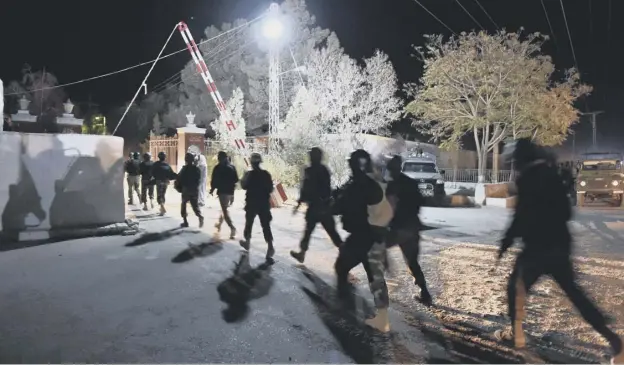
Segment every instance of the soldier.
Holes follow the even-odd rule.
[[[314,147],[309,152],[310,166],[305,169],[303,182],[302,183],[298,203],[293,212],[294,215],[304,201],[308,205],[305,217],[306,224],[304,234],[300,244],[300,252],[290,251],[291,256],[301,263],[305,261],[305,255],[309,247],[309,242],[313,231],[319,222],[326,231],[336,247],[340,247],[342,240],[336,229],[335,221],[330,209],[331,187],[331,178],[329,170],[322,163],[323,152],[320,148]]]
[[[267,262],[272,262],[275,252],[270,224],[272,217],[270,209],[270,196],[274,189],[271,175],[268,171],[261,169],[260,165],[262,161],[261,155],[257,153],[252,153],[250,157],[250,161],[252,169],[246,172],[241,181],[241,187],[246,191],[245,218],[244,239],[240,241],[240,245],[246,250],[249,250],[250,246],[251,231],[255,217],[258,216],[262,227],[264,237],[268,247],[266,255]]]
[[[136,192],[140,202],[141,198],[139,188],[140,172],[139,165],[140,165],[138,152],[133,152],[135,153],[130,153],[129,158],[125,164],[125,172],[127,173],[128,195],[128,204],[131,205],[133,204],[133,191]]]
[[[153,161],[151,161],[151,153],[148,152],[143,155],[143,160],[140,164],[139,169],[141,177],[141,202],[143,205],[143,210],[148,211],[147,200],[149,194],[150,205],[153,210],[154,206],[153,202],[154,194],[154,185],[151,180],[152,180],[152,173]]]
[[[193,210],[199,221],[199,228],[203,227],[204,219],[198,204],[199,190],[199,186],[201,179],[201,170],[194,164],[195,160],[195,155],[191,153],[187,153],[185,156],[185,164],[178,174],[175,184],[176,189],[182,194],[181,213],[183,220],[181,227],[187,227],[189,226],[187,218],[187,204],[190,203]]]
[[[216,190],[221,209],[221,214],[218,221],[214,226],[219,233],[224,220],[231,230],[230,239],[234,239],[236,235],[236,229],[232,222],[227,208],[232,204],[234,196],[235,187],[239,180],[235,167],[230,163],[226,152],[220,151],[218,154],[218,163],[213,170],[211,178],[211,186],[210,195],[213,195],[214,191]]]
[[[524,308],[527,294],[531,288],[542,275],[551,275],[588,323],[609,342],[615,354],[612,363],[624,363],[624,352],[621,338],[607,327],[607,321],[600,311],[585,294],[576,282],[576,276],[571,258],[572,250],[572,238],[566,223],[571,219],[572,211],[566,197],[566,190],[556,169],[550,166],[542,151],[528,139],[520,139],[515,144],[512,155],[516,168],[521,171],[516,182],[518,192],[516,210],[511,223],[502,241],[498,256],[499,260],[513,244],[515,238],[522,238],[524,247],[516,260],[507,288],[509,312],[512,325],[511,329],[495,331],[495,337],[500,340],[511,340],[516,348],[523,348],[526,342],[522,324],[525,313]]]
[[[387,189],[387,197],[394,206],[394,217],[390,225],[390,234],[387,242],[388,246],[399,245],[409,269],[414,279],[414,284],[419,286],[421,290],[420,301],[429,307],[432,303],[432,299],[427,287],[424,274],[418,262],[420,235],[419,233],[422,227],[419,217],[419,211],[424,202],[424,198],[420,192],[417,182],[401,172],[403,162],[401,156],[393,156],[386,167],[389,174],[389,181]]]
[[[392,209],[385,197],[384,191],[381,185],[369,176],[372,172],[372,163],[370,155],[365,151],[360,149],[353,152],[349,160],[349,166],[352,172],[351,180],[338,190],[333,214],[342,215],[343,228],[350,234],[340,248],[338,257],[335,263],[338,294],[344,299],[350,299],[352,290],[348,280],[349,271],[362,262],[368,275],[370,288],[373,295],[377,312],[376,317],[365,320],[366,324],[382,332],[390,331],[388,316],[389,299],[388,291],[384,276],[385,239],[383,231],[392,218]]]
[[[170,166],[166,161],[166,152],[158,152],[158,161],[155,162],[152,167],[152,176],[154,180],[156,187],[156,192],[157,202],[160,206],[160,213],[162,217],[166,212],[165,205],[165,201],[166,191],[169,184],[171,180],[175,180],[177,176]]]

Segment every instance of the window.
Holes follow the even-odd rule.
[[[424,162],[406,162],[403,166],[403,172],[407,172],[432,173],[436,173],[437,171],[435,165],[436,164]]]
[[[584,171],[589,171],[610,170],[614,170],[618,169],[620,165],[620,161],[606,161],[608,162],[590,163],[584,163],[582,169]]]

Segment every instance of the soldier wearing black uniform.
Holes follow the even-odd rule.
[[[266,256],[266,260],[271,262],[275,252],[270,224],[272,217],[270,209],[270,196],[274,189],[273,184],[272,177],[268,171],[261,169],[260,165],[262,161],[261,155],[257,153],[253,153],[250,157],[250,161],[252,169],[246,172],[241,180],[241,186],[246,192],[245,216],[244,239],[240,241],[240,246],[249,251],[252,227],[256,216],[258,216],[263,232],[264,238],[268,246]]]
[[[422,225],[419,216],[420,209],[424,202],[424,198],[420,192],[417,182],[401,172],[403,159],[399,156],[394,156],[387,165],[387,170],[390,176],[386,193],[388,198],[394,206],[394,217],[390,224],[390,234],[387,242],[387,246],[399,245],[407,264],[414,279],[414,283],[419,286],[421,290],[420,301],[424,304],[428,306],[432,304],[432,299],[427,287],[424,274],[418,262],[419,252],[420,232]]]
[[[130,153],[130,158],[126,161],[125,166],[125,172],[127,173],[128,195],[128,204],[133,205],[133,192],[135,192],[138,197],[140,202],[141,198],[139,189],[140,173],[139,165],[140,165],[138,152],[133,152],[135,153]]]
[[[199,208],[198,197],[199,199],[199,186],[201,178],[201,173],[199,168],[194,164],[195,160],[195,155],[191,153],[187,153],[185,156],[185,161],[186,165],[182,167],[178,175],[175,185],[176,189],[182,194],[181,215],[183,219],[182,227],[187,227],[189,226],[187,218],[187,204],[190,203],[195,214],[198,218],[200,228],[203,227],[204,219]]]
[[[139,168],[141,177],[141,202],[143,205],[143,210],[148,211],[147,201],[147,197],[149,196],[150,204],[151,208],[154,208],[153,200],[154,198],[154,185],[151,180],[152,180],[152,173],[153,161],[151,161],[151,154],[148,152],[143,155],[143,160],[140,164]]]
[[[166,191],[169,184],[171,180],[175,180],[177,177],[177,175],[166,161],[166,152],[158,152],[158,161],[154,162],[151,173],[152,173],[153,181],[156,186],[156,192],[157,202],[160,206],[160,214],[163,215],[166,213],[165,204]]]
[[[300,252],[290,251],[291,256],[301,263],[305,261],[305,255],[309,247],[309,242],[313,231],[319,222],[326,231],[336,247],[340,247],[342,243],[342,239],[336,229],[335,221],[330,209],[331,189],[331,176],[329,170],[322,163],[323,152],[320,148],[314,147],[309,152],[310,166],[305,169],[304,174],[304,178],[301,187],[298,203],[293,212],[293,214],[297,212],[301,204],[305,203],[308,205],[305,217],[306,224],[304,234],[300,244]]]
[[[510,330],[497,330],[494,336],[501,340],[511,340],[516,348],[523,348],[526,342],[522,324],[525,313],[524,307],[527,293],[542,275],[550,275],[558,284],[586,321],[609,342],[615,354],[613,363],[624,363],[624,354],[621,338],[607,327],[607,321],[601,312],[586,295],[576,282],[576,276],[571,258],[572,252],[572,238],[566,223],[571,219],[572,210],[566,196],[566,189],[555,167],[550,166],[541,149],[528,139],[520,139],[512,146],[514,165],[520,172],[516,184],[518,193],[515,213],[511,223],[502,241],[498,256],[499,260],[513,244],[515,238],[522,238],[524,246],[517,258],[508,285],[508,298],[509,314],[512,326]]]

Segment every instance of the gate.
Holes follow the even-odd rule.
[[[157,136],[151,135],[149,142],[149,150],[152,155],[155,161],[159,152],[165,152],[167,156],[166,161],[171,167],[173,171],[177,171],[178,151],[178,137]]]

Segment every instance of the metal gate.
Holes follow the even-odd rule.
[[[152,155],[155,161],[159,152],[165,152],[167,156],[166,161],[171,167],[173,171],[177,171],[178,151],[178,137],[156,136],[151,136],[149,142],[149,150]]]

